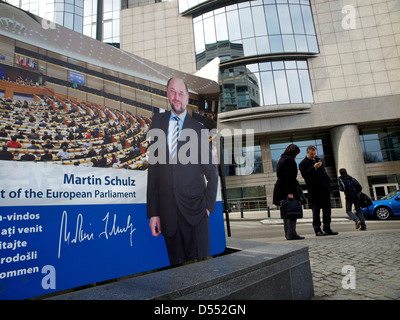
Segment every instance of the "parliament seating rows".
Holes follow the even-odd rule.
[[[11,152],[15,161],[41,161],[45,152],[51,154],[51,162],[66,165],[99,166],[132,169],[146,169],[146,134],[152,121],[146,117],[134,115],[128,112],[114,109],[89,102],[72,99],[60,96],[48,96],[43,97],[35,96],[35,102],[18,101],[2,98],[0,100],[0,145],[10,145],[13,136],[20,145],[19,149],[9,146],[7,151]],[[66,147],[67,157],[61,157],[63,147]]]

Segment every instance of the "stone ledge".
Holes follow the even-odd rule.
[[[232,300],[281,299],[312,299],[314,292],[308,250],[307,246],[287,244],[270,244],[227,238],[227,247],[239,250],[239,251],[203,261],[144,275],[78,291],[64,294],[50,298],[54,300],[186,300],[205,300],[228,299]]]

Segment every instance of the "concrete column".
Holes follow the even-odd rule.
[[[332,144],[338,178],[339,176],[339,168],[346,168],[348,174],[352,176],[359,181],[363,189],[363,192],[370,195],[368,182],[364,160],[360,140],[358,126],[356,125],[344,125],[342,126],[336,127],[330,130]],[[345,206],[344,195],[341,191],[341,198],[343,206]]]

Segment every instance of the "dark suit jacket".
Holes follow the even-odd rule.
[[[164,236],[174,236],[177,224],[177,215],[178,209],[187,222],[193,226],[197,225],[206,214],[206,209],[213,213],[215,207],[218,184],[218,173],[216,165],[211,162],[212,157],[211,146],[207,144],[208,159],[208,163],[201,163],[201,158],[207,158],[201,155],[201,136],[208,140],[208,131],[200,129],[205,129],[205,127],[192,118],[189,114],[186,115],[178,143],[177,150],[178,159],[176,164],[171,164],[167,143],[167,137],[170,114],[170,112],[155,115],[152,122],[151,129],[161,129],[165,135],[165,140],[163,143],[165,148],[167,163],[162,163],[150,164],[150,158],[149,160],[147,194],[147,217],[160,216],[161,224],[161,230]],[[179,157],[180,149],[186,150],[189,145],[188,138],[184,141],[179,141],[183,138],[185,129],[192,129],[191,133],[197,136],[198,143],[192,137],[189,150],[192,152],[197,151],[197,158],[195,163],[182,164]]]
[[[324,195],[332,193],[332,188],[330,183],[330,179],[325,170],[324,165],[317,169],[314,168],[314,164],[320,160],[318,157],[315,158],[315,162],[306,156],[300,163],[299,166],[300,171],[304,179],[307,186],[308,193],[310,200],[316,199],[322,195]]]

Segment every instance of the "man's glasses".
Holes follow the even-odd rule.
[[[185,93],[181,91],[178,91],[180,92],[173,90],[175,89],[170,89],[168,90],[171,95],[177,95],[181,98],[182,98],[186,97],[186,93]]]

